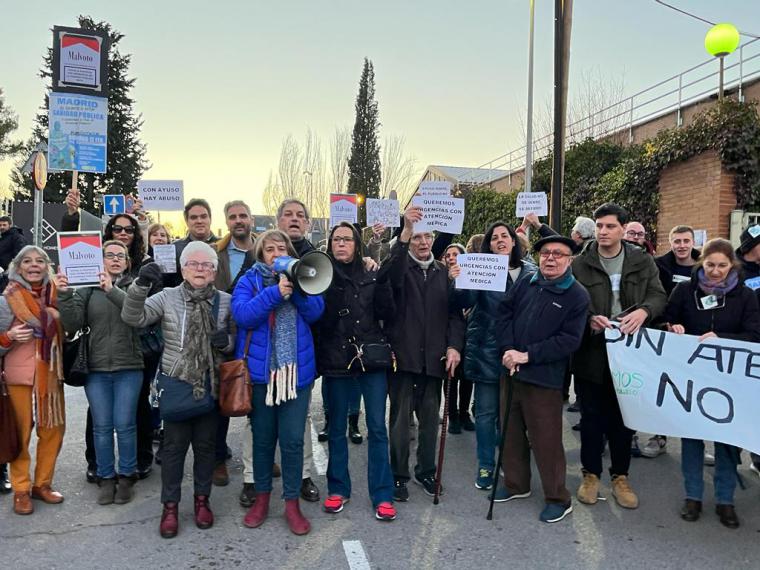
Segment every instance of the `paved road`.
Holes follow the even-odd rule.
[[[736,494],[742,527],[734,532],[719,525],[710,499],[702,519],[696,523],[684,523],[678,516],[682,495],[677,440],[669,443],[669,453],[654,460],[634,459],[631,479],[642,500],[637,511],[623,511],[612,500],[589,507],[576,503],[572,516],[558,524],[546,525],[537,521],[542,504],[538,477],[533,482],[534,495],[526,500],[496,505],[494,521],[486,521],[486,493],[474,488],[474,433],[448,437],[444,482],[447,492],[436,507],[417,485],[410,485],[411,502],[398,505],[399,517],[393,524],[375,521],[366,490],[366,444],[351,447],[351,469],[354,476],[354,495],[343,513],[329,516],[315,503],[302,507],[314,526],[311,535],[299,538],[290,534],[282,517],[282,503],[274,501],[270,519],[258,530],[242,526],[243,509],[236,502],[242,480],[239,457],[242,420],[233,420],[229,440],[236,457],[231,464],[232,483],[226,488],[214,488],[211,499],[217,522],[211,530],[200,531],[192,523],[192,502],[186,499],[181,505],[181,532],[174,540],[162,540],[157,531],[160,513],[158,472],[136,486],[136,500],[127,505],[102,507],[95,504],[96,488],[84,479],[83,444],[85,398],[82,390],[68,388],[68,429],[58,467],[56,487],[66,495],[66,501],[57,507],[36,503],[36,514],[26,518],[12,514],[10,496],[0,496],[0,568],[304,568],[323,569],[398,568],[691,568],[759,568],[760,561],[760,481],[744,466],[740,467],[748,488]],[[579,483],[579,439],[566,420],[565,442],[568,454],[568,486],[574,491]],[[314,423],[322,422],[318,388],[314,393]],[[190,474],[186,471],[185,497],[191,496]],[[322,473],[316,479],[324,494],[326,484]],[[325,448],[316,454],[324,458]]]

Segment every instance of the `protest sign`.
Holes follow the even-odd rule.
[[[144,210],[161,211],[179,211],[184,209],[184,201],[183,180],[140,180],[138,183],[138,196],[142,201]]]
[[[426,181],[421,183],[418,190],[418,194],[421,196],[430,197],[449,197],[451,194],[451,190],[452,186],[450,182],[446,181]]]
[[[177,265],[176,248],[174,244],[169,244],[165,245],[153,245],[153,257],[155,261],[161,268],[164,273],[177,273]]]
[[[760,432],[757,428],[757,411],[760,407],[760,348],[759,344],[720,338],[709,338],[699,343],[698,337],[642,328],[634,335],[624,335],[617,329],[605,330],[610,371],[625,425],[629,428],[650,433],[721,442],[760,453]]]
[[[398,200],[382,199],[377,199],[367,198],[366,202],[367,218],[367,225],[370,226],[376,223],[380,223],[387,227],[399,227],[400,223],[399,204]]]
[[[423,215],[422,219],[414,225],[414,232],[420,232],[439,231],[452,234],[459,234],[462,230],[464,218],[464,199],[460,198],[415,196],[412,200],[412,204],[421,208]]]
[[[462,271],[455,281],[456,289],[469,289],[504,292],[506,287],[509,265],[509,256],[492,254],[458,254],[457,261]]]
[[[331,193],[330,198],[330,226],[331,228],[343,221],[346,221],[353,224],[357,222],[358,218],[356,194],[347,194]]]
[[[107,96],[107,80],[109,37],[105,31],[77,28],[53,26],[52,91],[94,95],[101,97]]]
[[[85,232],[61,232],[57,233],[58,243],[59,270],[68,277],[69,286],[76,287],[100,286],[99,273],[103,272],[103,262],[101,233],[97,231],[87,231]]]
[[[66,94],[51,92],[49,96],[49,121],[48,162],[50,171],[74,171],[106,173],[108,99],[101,97]]]
[[[703,247],[708,240],[707,237],[707,230],[703,229],[695,229],[694,232],[694,247],[699,248]]]
[[[526,214],[533,213],[539,216],[544,216],[548,215],[547,195],[543,192],[521,192],[517,194],[516,205],[516,218],[524,218]]]

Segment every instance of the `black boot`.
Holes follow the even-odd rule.
[[[349,415],[348,430],[349,437],[352,443],[357,444],[362,444],[363,438],[359,430],[358,422],[359,414],[353,414]]]
[[[326,442],[328,439],[329,418],[327,414],[325,414],[325,422],[323,428],[318,433],[318,442]]]
[[[7,468],[7,464],[0,464],[0,493],[5,494],[10,493],[12,489],[8,476]]]

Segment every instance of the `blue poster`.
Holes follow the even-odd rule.
[[[107,124],[108,102],[107,98],[51,92],[49,98],[49,123],[48,162],[50,170],[105,173],[107,153]]]

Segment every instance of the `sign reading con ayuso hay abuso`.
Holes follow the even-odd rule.
[[[176,211],[183,210],[184,206],[184,193],[182,180],[140,180],[138,183],[138,196],[142,200],[143,206],[146,210],[161,211]]]
[[[422,219],[414,225],[414,232],[420,232],[439,231],[444,233],[457,234],[461,233],[464,219],[464,198],[415,196],[412,200],[412,204],[422,209]]]
[[[760,344],[713,337],[700,342],[696,336],[675,334],[657,330],[641,328],[635,335],[624,335],[617,329],[606,329],[605,334],[610,371],[625,425],[630,429],[659,434],[726,443],[760,453],[760,430],[758,426],[758,411],[760,407]]]
[[[461,254],[456,258],[461,271],[455,282],[457,289],[469,289],[504,292],[506,288],[509,264],[509,256],[492,254]]]
[[[107,124],[108,100],[103,97],[98,97],[51,92],[49,96],[49,119],[48,162],[50,171],[75,171],[105,173],[107,165]]]

